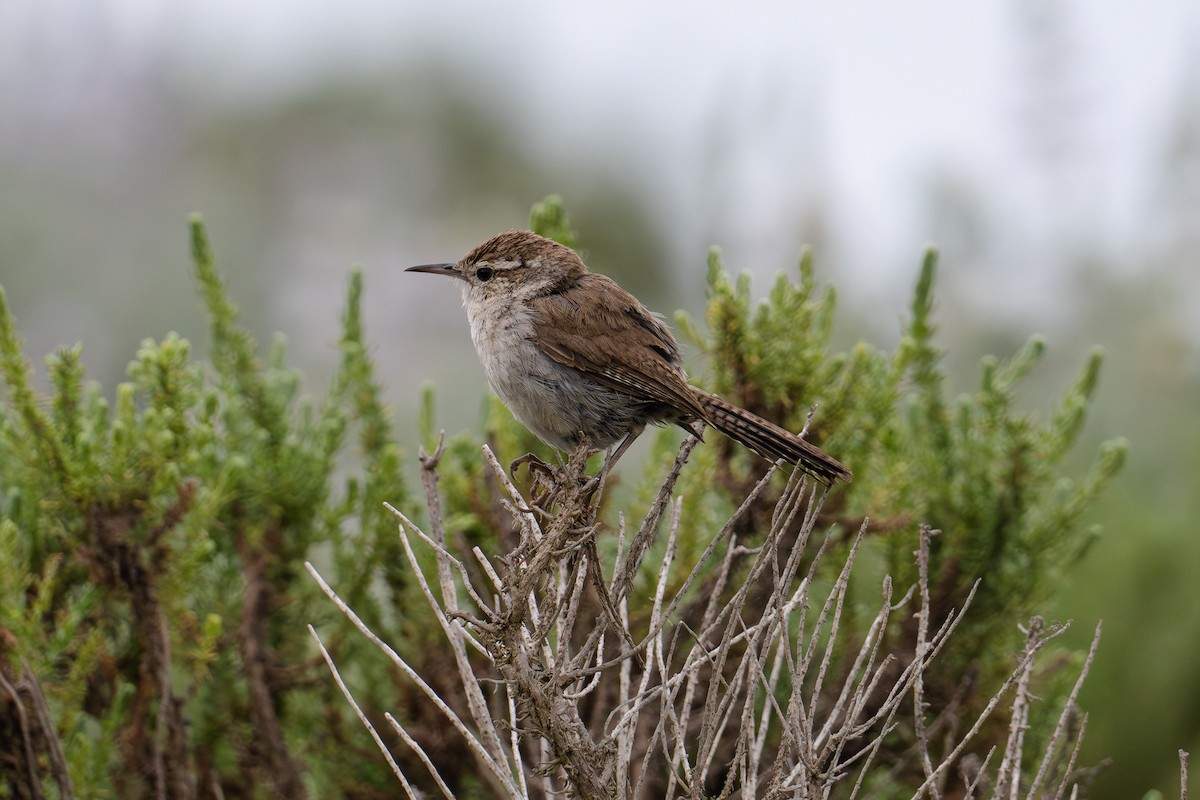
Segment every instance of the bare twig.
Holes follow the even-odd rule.
[[[1029,708],[1032,703],[1030,685],[1033,673],[1033,658],[1023,659],[1015,689],[1009,726],[1009,733],[997,780],[996,797],[1016,800],[1020,788],[1021,760],[1024,750],[1024,735],[1028,725]],[[1025,653],[1031,653],[1037,646],[1045,623],[1040,617],[1035,617],[1026,628]]]
[[[21,740],[21,755],[18,759],[19,763],[23,761],[25,783],[21,784],[21,788],[29,792],[31,797],[37,800],[44,800],[44,794],[41,789],[41,783],[38,774],[36,757],[33,742],[33,735],[27,713],[22,700],[16,689],[0,668],[0,687],[9,697],[17,717]]]
[[[1019,680],[1026,667],[1033,659],[1037,652],[1051,640],[1059,635],[1065,630],[1065,626],[1053,626],[1049,633],[1028,645],[1017,667],[988,702],[975,722],[964,737],[945,758],[942,762],[918,789],[914,796],[914,800],[924,796],[938,776],[959,758],[969,743],[980,730],[1012,686]]]
[[[403,787],[407,796],[412,800],[417,800],[417,795],[398,765],[384,741],[361,708],[346,685],[332,657],[324,645],[312,624],[307,626],[311,636],[315,641],[340,691],[354,710],[356,715],[369,733]]]
[[[965,699],[954,695],[942,709],[929,709],[927,672],[967,615],[979,586],[977,580],[957,609],[936,607],[930,587],[931,528],[919,530],[916,584],[898,588],[884,575],[874,612],[859,623],[860,594],[850,592],[851,574],[866,540],[867,519],[849,540],[836,528],[811,541],[827,488],[792,472],[760,538],[739,540],[734,529],[775,481],[771,469],[691,563],[679,563],[684,506],[673,490],[696,440],[688,436],[631,538],[619,523],[615,553],[596,544],[597,480],[586,477],[586,446],[538,480],[536,504],[520,494],[487,447],[482,456],[503,490],[517,541],[509,553],[490,555],[474,547],[472,571],[447,545],[436,480],[436,455],[422,460],[431,531],[427,534],[396,509],[404,551],[457,665],[460,698],[471,712],[469,725],[414,670],[363,625],[310,568],[325,592],[436,706],[480,762],[499,794],[507,797],[662,798],[717,796],[764,797],[857,797],[866,786],[877,792],[884,774],[919,782],[913,797],[974,796],[994,788],[998,798],[1035,797],[1051,782],[1061,791],[1079,785],[1075,765],[1086,720],[1075,712],[1075,700],[1095,652],[1097,638],[1031,782],[1021,777],[1036,656],[1064,627],[1030,622],[1027,643],[1012,672],[960,735],[957,719]],[[1009,735],[1004,750],[968,751],[988,720],[1010,696]],[[419,757],[444,796],[449,790],[414,736],[388,716],[398,734]],[[417,566],[421,542],[437,557],[438,587],[432,587]],[[642,566],[666,518],[670,520],[654,570]],[[900,628],[916,632],[906,646],[888,633]],[[935,736],[946,741],[940,757],[932,752]],[[483,685],[494,687],[490,708],[484,701]],[[486,656],[468,660],[468,645]],[[911,693],[912,726],[904,713]]]
[[[929,554],[931,537],[937,533],[927,525],[921,525],[919,529],[919,547],[915,554],[918,568],[918,587],[920,595],[920,609],[916,615],[918,623],[916,647],[918,658],[923,658],[927,645],[928,629],[931,610],[929,587]],[[933,776],[933,770],[929,750],[928,736],[925,723],[926,706],[923,695],[924,689],[923,671],[919,669],[914,677],[913,691],[914,727],[922,768],[927,780]],[[939,800],[940,793],[934,785],[930,794],[935,800]]]
[[[1043,783],[1049,774],[1052,754],[1056,753],[1067,730],[1069,722],[1076,709],[1076,702],[1084,681],[1090,670],[1099,645],[1102,628],[1102,624],[1098,623],[1086,658],[1079,675],[1065,703],[1053,733],[1046,747],[1038,770],[1030,783],[1026,796],[1030,800],[1037,797]],[[1085,726],[1081,725],[1071,760],[1064,771],[1064,784],[1074,765],[1074,755],[1082,741],[1082,730]]]
[[[39,680],[25,659],[21,657],[20,662],[22,669],[21,689],[28,695],[33,706],[34,716],[41,733],[41,739],[45,744],[50,770],[59,794],[59,800],[73,800],[75,793],[66,758],[54,724]]]
[[[505,791],[507,796],[517,798],[521,796],[504,763],[493,760],[490,751],[449,706],[409,664],[375,634],[342,600],[327,583],[311,563],[306,562],[305,567],[323,591],[353,625],[392,661],[426,696],[460,734],[468,746],[485,766],[488,772]]]

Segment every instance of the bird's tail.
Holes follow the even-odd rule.
[[[705,411],[705,421],[714,428],[772,462],[782,460],[801,468],[828,484],[837,480],[850,481],[852,474],[846,467],[815,446],[782,428],[748,411],[700,390],[695,390],[696,398]]]

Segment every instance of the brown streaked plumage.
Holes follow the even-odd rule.
[[[667,327],[635,298],[606,276],[590,273],[573,250],[529,231],[513,230],[488,239],[455,264],[431,264],[409,269],[461,278],[472,338],[490,383],[516,417],[544,441],[562,450],[571,450],[583,435],[599,450],[617,445],[608,462],[612,464],[647,424],[678,424],[686,428],[701,420],[771,461],[782,460],[800,467],[827,483],[852,478],[849,470],[815,446],[772,423],[690,385],[683,370],[678,345]]]

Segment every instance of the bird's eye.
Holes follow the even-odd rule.
[[[481,267],[476,270],[475,275],[478,280],[482,282],[487,282],[493,277],[494,273],[493,269],[489,267]]]

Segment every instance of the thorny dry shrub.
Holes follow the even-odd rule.
[[[735,522],[767,487],[775,469],[762,478],[694,564],[675,560],[682,501],[672,491],[696,440],[688,438],[637,530],[599,531],[597,489],[584,474],[588,454],[581,448],[555,474],[549,496],[523,497],[485,446],[484,458],[509,495],[506,506],[520,537],[508,554],[452,553],[441,517],[436,468],[440,452],[422,457],[430,530],[423,530],[398,511],[403,548],[452,651],[465,702],[447,702],[391,647],[364,626],[310,564],[309,569],[327,594],[429,699],[468,746],[476,763],[460,767],[481,776],[495,796],[513,798],[1052,797],[1081,796],[1094,772],[1076,764],[1087,718],[1074,704],[1099,639],[1099,630],[1073,689],[1051,732],[1028,732],[1035,656],[1066,627],[1031,619],[1012,673],[974,719],[960,719],[955,707],[929,708],[922,678],[970,609],[970,598],[935,627],[928,622],[930,529],[923,529],[915,556],[919,581],[901,592],[884,578],[876,611],[865,630],[849,629],[848,584],[866,525],[857,533],[832,581],[823,561],[831,555],[834,534],[814,531],[825,488],[798,472],[791,475],[760,542],[738,541]],[[426,774],[406,775],[366,714],[358,713],[412,799],[434,790],[451,798],[455,775],[441,775],[419,742],[392,714],[385,715],[396,736],[415,753]],[[992,715],[1009,718],[1007,741],[989,745],[976,735]],[[419,569],[418,547],[436,551],[436,584]],[[917,632],[906,648],[887,632],[899,625]],[[615,552],[602,558],[596,534],[616,537]],[[328,664],[352,705],[354,700],[327,653]]]

